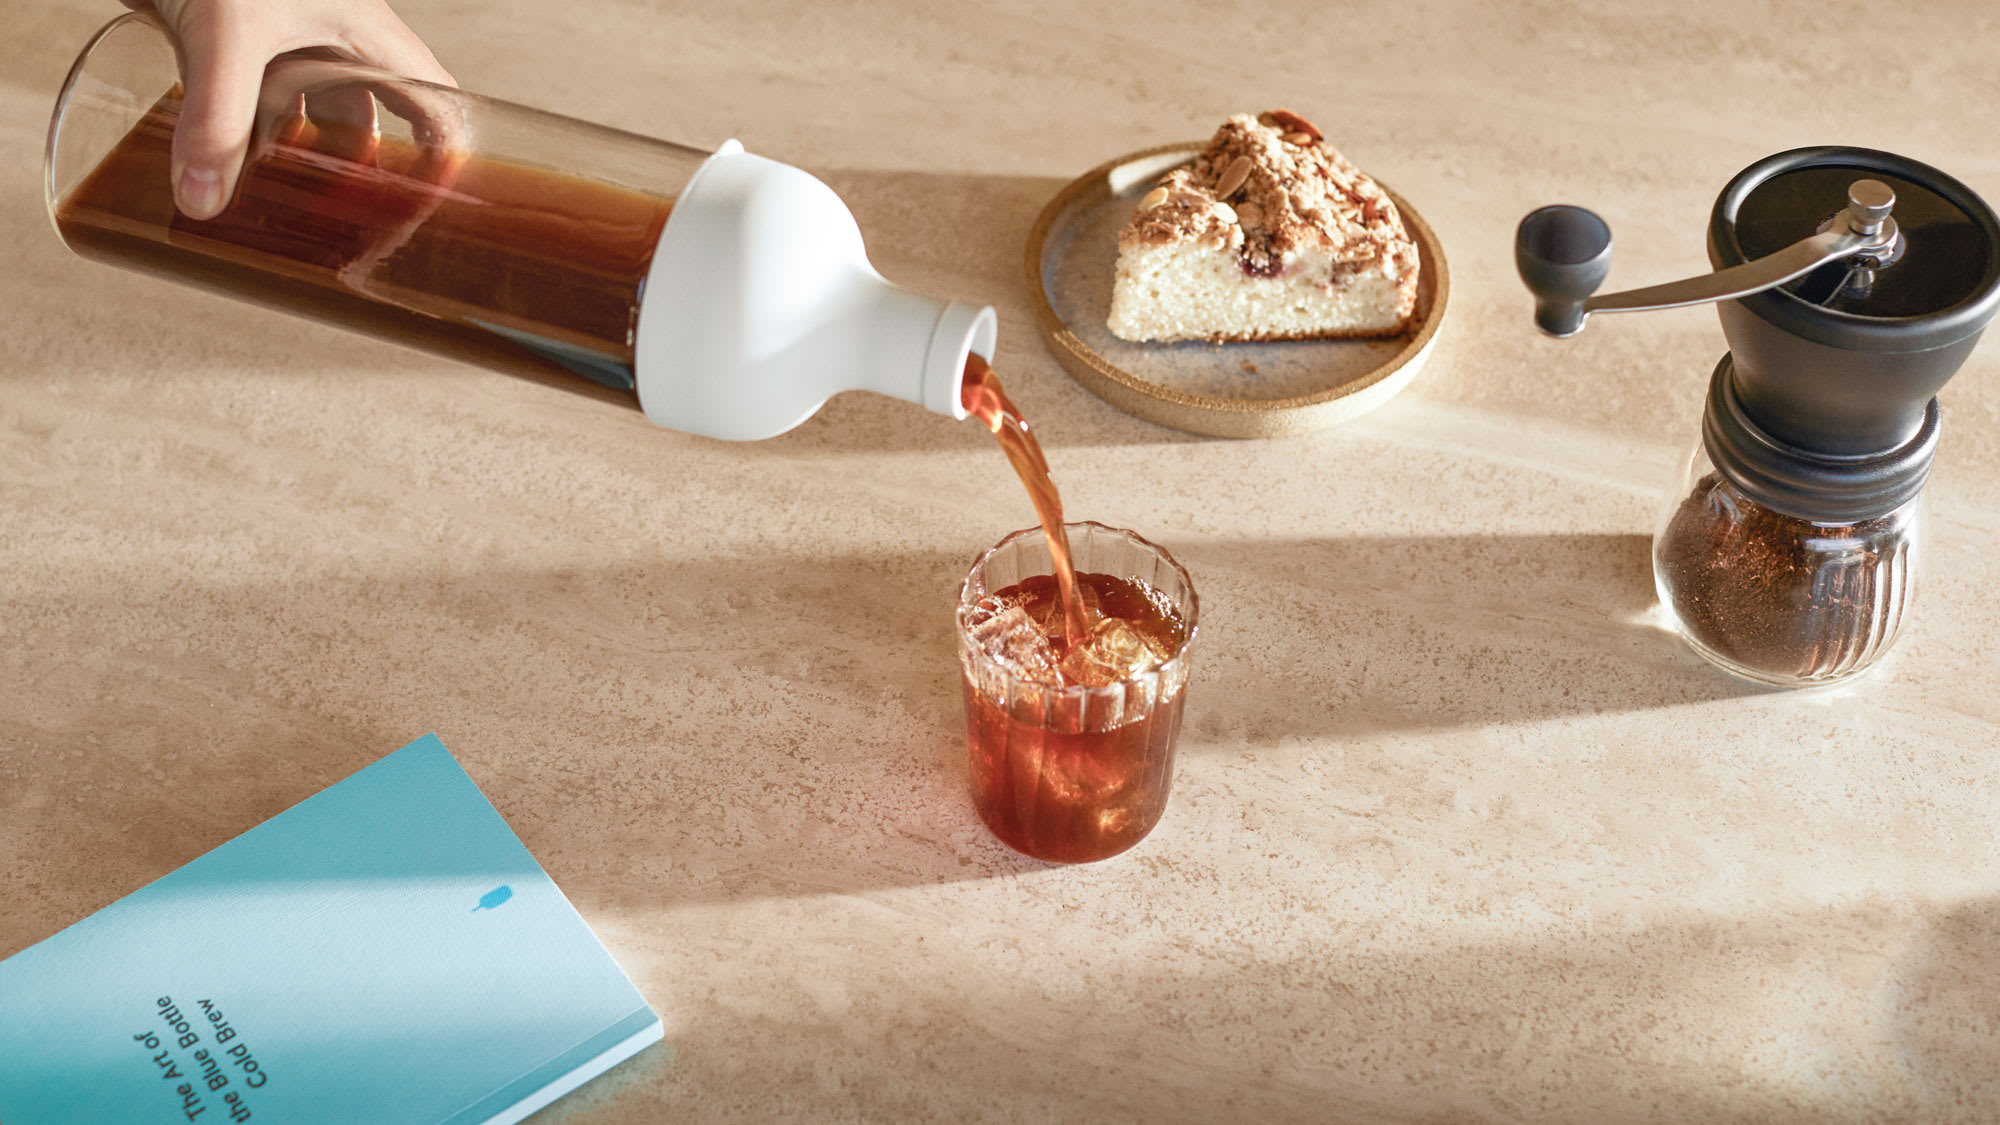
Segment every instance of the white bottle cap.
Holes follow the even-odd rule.
[[[635,373],[640,403],[649,419],[664,427],[732,440],[754,440],[781,434],[809,418],[832,394],[853,388],[878,391],[962,420],[960,393],[966,359],[973,351],[990,360],[998,331],[992,308],[919,295],[891,285],[869,264],[857,224],[830,187],[799,169],[744,152],[732,139],[698,169],[677,201],[661,236],[642,292],[635,339]]]

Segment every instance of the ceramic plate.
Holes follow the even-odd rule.
[[[1448,267],[1435,233],[1408,202],[1384,185],[1419,248],[1421,267],[1416,313],[1408,334],[1381,340],[1136,344],[1117,339],[1106,327],[1117,254],[1117,233],[1162,173],[1196,156],[1205,145],[1193,142],[1144,150],[1110,161],[1065,186],[1043,210],[1030,234],[1027,263],[1042,336],[1066,370],[1093,393],[1129,413],[1169,427],[1214,436],[1251,437],[1297,434],[1332,426],[1380,406],[1415,378],[1436,338],[1449,293]]]

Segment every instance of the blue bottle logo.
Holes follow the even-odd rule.
[[[501,885],[481,896],[472,912],[477,912],[482,909],[493,909],[506,902],[512,897],[513,892],[510,885]]]

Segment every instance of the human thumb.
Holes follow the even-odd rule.
[[[218,21],[212,17],[178,29],[182,50],[185,96],[174,138],[171,165],[177,207],[192,219],[209,219],[222,211],[233,191],[249,141],[265,64],[271,54],[256,41],[254,20]]]

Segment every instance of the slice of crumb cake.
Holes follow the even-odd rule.
[[[1419,254],[1387,192],[1333,149],[1311,123],[1287,109],[1229,118],[1195,161],[1172,170],[1143,200],[1119,236],[1119,256],[1108,326],[1114,334],[1129,341],[1228,341],[1390,336],[1406,331],[1415,309]]]

